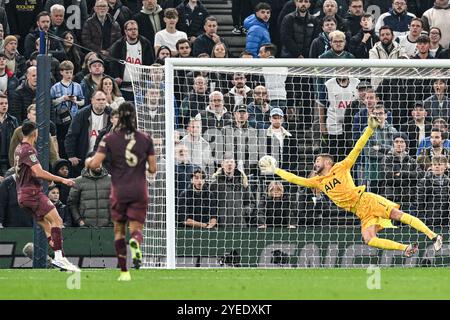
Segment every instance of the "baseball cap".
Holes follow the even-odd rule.
[[[238,112],[243,111],[247,112],[247,106],[245,105],[235,105],[233,109],[233,112]]]
[[[94,60],[89,63],[89,68],[92,64],[97,63],[101,63],[104,67],[104,61],[100,59],[96,59]]]
[[[370,83],[367,81],[363,81],[359,82],[359,83],[356,88],[359,89],[365,89],[370,88],[372,87]]]
[[[278,115],[282,117],[284,116],[284,115],[283,111],[279,108],[273,108],[270,112],[270,117],[275,116],[273,115]]]

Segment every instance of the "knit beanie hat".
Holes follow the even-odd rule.
[[[11,35],[7,36],[4,40],[4,44],[3,42],[4,47],[8,45],[8,43],[12,41],[16,41],[17,43],[17,38],[15,36]]]

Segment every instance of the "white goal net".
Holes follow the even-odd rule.
[[[449,173],[450,145],[447,126],[450,119],[450,97],[448,91],[450,64],[442,61],[391,60],[223,59],[167,59],[165,67],[126,66],[131,74],[140,130],[151,132],[156,146],[158,173],[149,179],[150,202],[144,236],[144,267],[178,268],[183,267],[364,267],[375,264],[382,266],[450,266],[450,247],[448,243],[450,196],[450,177]],[[331,154],[335,163],[343,160],[351,151],[367,125],[368,114],[375,114],[382,122],[363,149],[351,171],[355,183],[400,205],[401,210],[419,218],[433,231],[444,235],[444,245],[441,251],[434,253],[432,241],[408,225],[393,221],[393,228],[384,228],[377,236],[405,244],[419,242],[419,253],[409,258],[403,257],[403,252],[376,249],[365,244],[362,237],[360,220],[352,213],[339,208],[322,192],[286,182],[277,176],[261,174],[257,161],[266,154],[276,158],[279,167],[302,177],[312,177],[315,158],[320,154]]]

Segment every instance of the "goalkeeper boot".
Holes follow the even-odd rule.
[[[438,235],[432,239],[434,242],[434,249],[436,252],[441,250],[443,243],[443,239],[442,235]]]
[[[404,256],[408,258],[415,254],[418,250],[418,243],[413,243],[409,245],[408,246],[404,251]]]
[[[130,281],[131,279],[131,275],[129,271],[121,271],[119,278],[116,280],[121,281]]]
[[[139,269],[141,267],[142,261],[142,253],[140,249],[139,244],[137,240],[133,238],[132,237],[129,241],[129,243],[131,251],[132,259],[135,269]]]

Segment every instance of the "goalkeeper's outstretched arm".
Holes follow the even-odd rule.
[[[277,163],[276,159],[271,156],[266,155],[261,158],[259,162],[260,169],[263,174],[276,174],[286,181],[299,185],[306,187],[316,187],[315,179],[309,178],[303,178],[291,173],[277,167]]]

